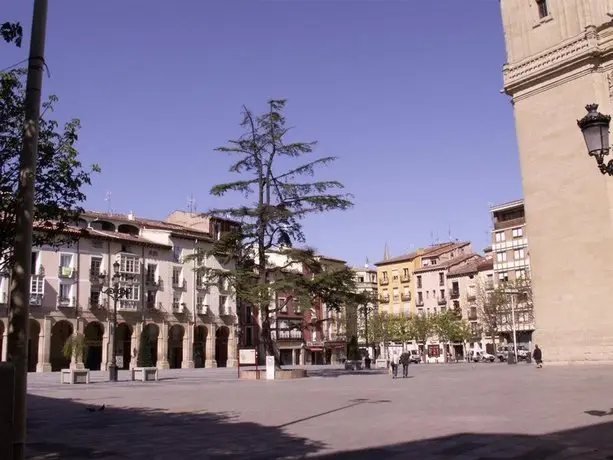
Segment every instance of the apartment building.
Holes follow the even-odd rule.
[[[383,261],[376,262],[379,300],[379,311],[394,314],[408,314],[416,312],[415,288],[413,280],[413,274],[416,269],[421,267],[421,261],[424,256],[432,253],[442,255],[448,252],[454,252],[456,243],[447,242],[420,249],[407,254],[395,257],[388,257],[387,250]]]
[[[323,364],[337,363],[346,357],[347,336],[344,318],[346,312],[337,312],[329,310],[324,302],[317,299],[307,309],[296,304],[289,295],[278,293],[273,301],[274,309],[271,313],[271,334],[279,349],[280,353],[281,363],[286,365]],[[287,252],[279,248],[268,251],[268,262],[276,266],[282,266],[299,272],[306,276],[311,274],[306,266],[299,262],[292,264]],[[342,260],[322,255],[317,255],[317,259],[321,262],[325,270],[332,270],[344,267],[346,262]],[[258,321],[262,320],[256,314]]]
[[[450,267],[446,276],[450,302],[450,308],[469,324],[473,334],[468,342],[469,350],[484,350],[493,353],[493,344],[496,340],[496,336],[488,336],[484,322],[484,305],[488,296],[494,289],[494,281],[493,260],[479,257],[467,263]],[[456,346],[456,357],[463,347]]]
[[[520,199],[490,207],[493,226],[492,235],[492,251],[494,255],[494,270],[497,280],[502,281],[514,280],[521,277],[525,278],[529,276],[530,261],[526,231],[526,222],[524,206],[524,200]]]
[[[230,267],[212,255],[202,255],[188,261],[187,256],[208,252],[217,238],[235,224],[229,221],[175,211],[164,221],[136,217],[132,214],[85,212],[75,226],[66,229],[71,241],[59,248],[41,247],[33,249],[30,309],[29,370],[43,372],[83,366],[92,370],[105,369],[110,362],[114,300],[104,292],[113,282],[113,275],[119,275],[119,286],[127,288],[127,295],[117,301],[116,357],[120,369],[127,369],[134,364],[141,334],[148,334],[157,368],[225,367],[235,365],[236,346],[235,339],[236,305],[233,294],[226,284],[212,285],[198,268],[222,269]],[[7,344],[9,274],[0,277],[0,301],[5,307],[0,318],[1,356],[5,361]],[[84,334],[87,344],[87,352],[81,363],[65,359],[62,348],[70,336],[77,333]],[[183,220],[190,225],[176,223]]]
[[[373,344],[367,344],[367,333],[368,323],[377,305],[372,304],[360,307],[361,309],[355,311],[355,320],[348,320],[348,334],[349,340],[352,335],[356,335],[358,342],[360,348],[367,349],[368,355],[372,358],[374,354]],[[371,267],[368,263],[362,268],[354,268],[356,283],[356,288],[358,292],[367,292],[374,296],[378,294],[377,273],[377,268]]]

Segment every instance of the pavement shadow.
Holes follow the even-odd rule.
[[[334,378],[346,376],[376,376],[385,375],[389,372],[385,369],[357,370],[353,370],[337,369],[331,368],[333,369],[324,369],[308,370],[308,375],[311,377],[321,377]]]
[[[312,457],[324,460],[393,460],[417,458],[447,459],[494,460],[498,459],[513,460],[546,460],[571,459],[608,460],[613,459],[613,439],[610,434],[613,430],[613,422],[534,436],[513,434],[491,434],[461,433],[448,436],[372,448],[319,455]]]
[[[151,409],[115,407],[111,405],[94,406],[71,400],[28,395],[28,436],[27,459],[57,459],[66,460],[107,459],[185,460],[190,459],[273,459],[291,452],[299,458],[321,451],[325,446],[321,443],[288,434],[282,428],[238,421],[232,414],[199,412],[173,413]]]

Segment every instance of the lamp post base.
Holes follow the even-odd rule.
[[[117,382],[118,380],[118,368],[116,364],[110,364],[108,368],[109,374],[109,381]]]

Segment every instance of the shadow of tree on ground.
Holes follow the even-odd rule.
[[[152,460],[179,459],[266,459],[279,458],[291,452],[293,456],[301,457],[318,452],[325,447],[321,443],[289,435],[280,428],[239,421],[232,414],[199,412],[174,413],[151,409],[126,408],[107,406],[103,409],[71,400],[28,395],[28,458],[73,460],[100,459],[145,459]]]

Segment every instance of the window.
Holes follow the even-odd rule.
[[[385,272],[382,272],[382,276],[383,282],[387,282],[388,280],[388,276],[387,271],[383,271]]]
[[[395,301],[399,300],[399,293],[398,288],[393,288],[393,300]]]
[[[61,254],[60,257],[60,266],[63,268],[68,268],[72,267],[72,258],[73,260],[72,254]]]
[[[444,286],[445,276],[444,278],[444,273],[440,272],[442,273],[439,273],[439,286]]]
[[[399,277],[398,272],[398,270],[393,270],[392,273],[392,281],[398,281]]]
[[[518,228],[514,228],[512,231],[512,234],[513,238],[519,238],[523,236],[523,228],[519,227]]]
[[[94,276],[98,276],[101,272],[102,260],[102,258],[98,257],[92,257],[90,263],[90,274]]]
[[[507,272],[500,272],[498,275],[498,279],[505,282],[509,280]]]
[[[181,253],[182,251],[180,247],[175,246],[174,245],[172,250],[173,252],[173,258],[175,262],[180,262],[181,260]]]
[[[522,248],[518,249],[515,249],[514,252],[514,258],[515,260],[519,260],[524,259],[525,255],[525,250]]]
[[[505,233],[503,232],[496,232],[495,235],[495,241],[497,242],[501,242],[505,241]]]
[[[505,252],[497,252],[496,254],[496,258],[497,262],[506,262],[507,260],[507,253]]]
[[[178,286],[180,284],[181,272],[182,271],[181,267],[173,267],[172,278],[172,283],[174,286]]]
[[[34,295],[42,295],[44,292],[44,281],[42,278],[36,277],[32,277],[31,280],[31,294]]]
[[[403,271],[403,275],[402,275],[404,279],[408,279],[409,277],[409,268],[404,268]]]
[[[407,285],[403,290],[403,294],[402,294],[405,299],[410,299],[410,289]]]
[[[95,290],[91,290],[90,293],[90,305],[95,306],[99,305],[100,303],[100,291]]]
[[[441,289],[440,292],[440,300],[444,300],[445,298],[445,289]]]
[[[359,276],[358,278],[358,282],[360,283],[364,283],[364,281],[365,281],[363,276]]]
[[[139,299],[140,290],[138,285],[134,285],[130,287],[126,287],[126,291],[125,300],[134,301],[138,301]]]
[[[225,295],[220,295],[219,298],[219,310],[220,314],[228,314],[227,309],[227,296]]]
[[[136,274],[140,273],[140,265],[137,257],[129,255],[122,254],[120,258],[120,272],[125,273]]]
[[[173,295],[173,299],[172,306],[173,310],[178,310],[180,306],[181,300],[181,296],[179,295]]]
[[[148,283],[154,282],[156,278],[157,266],[156,264],[148,264],[147,266],[146,279]]]
[[[517,279],[526,278],[526,271],[525,269],[515,270],[515,278]]]
[[[70,299],[71,289],[71,285],[67,284],[60,284],[59,289],[59,299],[61,302],[65,302],[69,300]]]
[[[455,281],[452,284],[452,295],[459,295],[459,282]]]
[[[422,287],[422,279],[421,275],[418,275],[417,278],[417,288],[421,289]]]
[[[421,291],[417,293],[417,304],[422,305],[423,305],[423,295]]]
[[[288,303],[286,298],[284,297],[279,297],[278,296],[276,309],[279,311],[283,312],[287,312],[287,305]],[[221,306],[221,295],[220,297],[220,308]]]
[[[547,2],[546,0],[536,0],[537,7],[538,9],[539,19],[543,19],[549,15],[548,9]]]
[[[146,301],[147,305],[149,308],[153,308],[155,307],[156,297],[156,291],[152,290],[148,290],[147,292]]]
[[[382,291],[382,296],[385,301],[389,300],[389,293],[387,289],[386,289]]]

